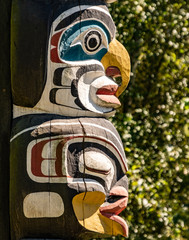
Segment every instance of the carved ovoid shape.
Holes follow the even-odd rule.
[[[37,193],[32,193],[27,195],[24,200],[23,203],[23,211],[26,218],[51,218],[60,217],[64,212],[64,204],[62,199],[57,193],[51,192],[35,192]]]

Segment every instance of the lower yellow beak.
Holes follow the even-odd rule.
[[[124,46],[118,41],[115,39],[113,39],[110,43],[108,52],[105,54],[101,61],[106,71],[107,68],[111,66],[113,67],[117,67],[120,71],[121,72],[122,82],[117,91],[116,94],[117,97],[121,95],[122,93],[126,88],[128,84],[130,77],[130,58],[128,53]]]
[[[122,227],[119,223],[112,220],[102,215],[99,210],[100,206],[104,203],[105,198],[105,194],[101,192],[96,191],[92,192],[81,193],[75,196],[72,201],[73,208],[77,219],[82,226],[87,229],[94,232],[116,236],[116,235],[120,234],[124,236],[124,231]],[[128,234],[128,229],[127,232]]]

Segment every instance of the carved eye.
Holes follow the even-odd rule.
[[[90,52],[96,51],[100,46],[102,42],[102,38],[100,32],[96,31],[91,31],[87,33],[84,38],[84,42],[86,50]]]
[[[111,162],[106,156],[101,153],[92,151],[88,151],[90,152],[85,152],[85,154],[80,155],[79,162],[79,168],[82,173],[84,170],[84,163],[85,161],[85,165],[87,172],[91,172],[100,174],[107,175],[111,173],[111,168],[113,172],[113,167]]]
[[[114,167],[112,163],[108,157],[106,155],[99,152],[93,151],[89,151],[82,154],[80,155],[79,160],[79,171],[82,173],[86,172],[85,173],[90,175],[91,176],[96,176],[102,179],[106,182],[107,187],[109,190],[112,183],[114,175]]]

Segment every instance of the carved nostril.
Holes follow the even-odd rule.
[[[121,75],[120,69],[117,67],[113,66],[109,66],[106,70],[106,75],[110,77],[120,77]]]
[[[119,68],[114,66],[110,66],[106,69],[105,74],[106,72],[106,76],[111,77],[112,77],[115,82],[116,82],[120,87],[122,83],[121,72]]]

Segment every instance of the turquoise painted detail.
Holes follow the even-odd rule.
[[[78,45],[71,46],[72,42],[82,33],[90,29],[91,30],[95,28],[100,28],[107,40],[108,44],[110,43],[110,34],[106,28],[103,24],[97,21],[93,20],[88,20],[77,23],[73,26],[65,31],[62,36],[60,42],[58,49],[59,49],[60,57],[62,60],[71,61],[80,61],[92,59],[99,60],[99,62],[108,50],[107,48],[103,47],[104,48],[99,48],[99,51],[94,54],[87,54],[81,44],[76,44]]]

